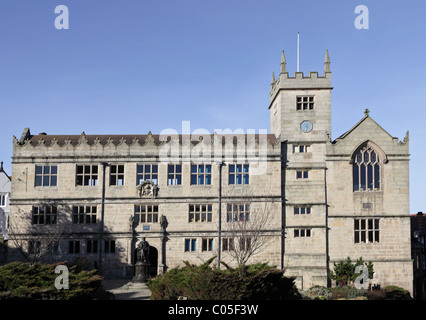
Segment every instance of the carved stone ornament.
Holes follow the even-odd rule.
[[[156,186],[153,182],[149,181],[144,181],[143,183],[137,186],[137,189],[139,193],[139,197],[157,197],[158,193],[158,186]]]

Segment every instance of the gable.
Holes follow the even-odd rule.
[[[371,142],[377,146],[387,155],[402,155],[400,154],[408,155],[408,132],[403,141],[399,141],[399,139],[392,136],[370,117],[366,111],[365,115],[359,122],[329,145],[328,150],[328,154],[331,155],[351,156],[356,149],[365,142]]]

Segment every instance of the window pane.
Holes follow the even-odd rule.
[[[56,186],[57,184],[57,176],[51,176],[51,186]]]
[[[42,166],[36,166],[36,174],[42,174]]]
[[[380,166],[377,164],[375,164],[374,169],[374,186],[376,189],[380,189]]]
[[[36,176],[36,178],[35,185],[38,186],[42,186],[42,176]]]
[[[143,165],[137,165],[137,173],[143,173]]]
[[[368,189],[371,190],[373,189],[373,167],[370,163],[367,167],[367,177],[368,185]]]
[[[359,168],[357,164],[355,162],[353,165],[353,190],[355,191],[359,191]]]
[[[360,167],[361,173],[361,184],[360,189],[362,190],[366,190],[366,167],[365,165],[361,165]]]
[[[244,174],[244,182],[242,183],[246,184],[249,184],[249,175],[248,174]]]
[[[229,165],[229,171],[230,173],[234,173],[235,171],[235,165]]]

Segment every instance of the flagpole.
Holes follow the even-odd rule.
[[[299,59],[300,59],[299,57],[300,53],[299,48],[300,44],[299,39],[299,33],[298,31],[297,40],[297,72],[299,72]]]

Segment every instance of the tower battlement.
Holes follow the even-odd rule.
[[[293,77],[289,76],[289,74],[286,69],[286,62],[285,55],[283,50],[280,68],[280,73],[278,78],[276,80],[273,72],[272,76],[270,98],[272,102],[280,90],[315,89],[332,89],[331,84],[331,79],[330,62],[329,55],[327,49],[324,64],[324,71],[321,77],[318,72],[309,72],[306,77],[303,72],[295,72]]]

